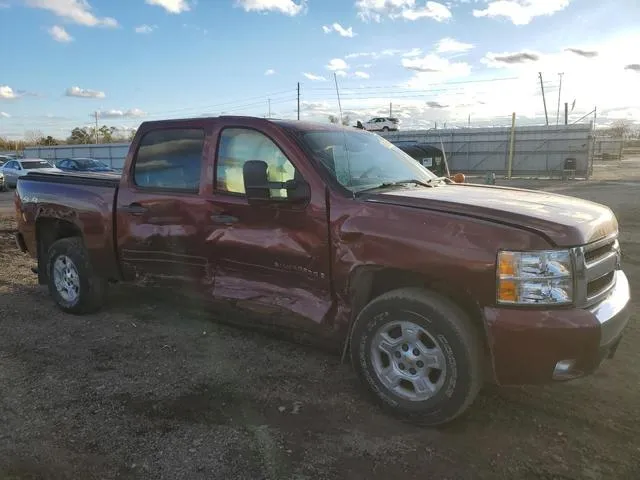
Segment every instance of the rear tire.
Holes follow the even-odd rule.
[[[389,130],[389,127],[386,126],[381,129],[385,132],[389,132],[390,128]]]
[[[97,311],[103,306],[106,295],[107,280],[95,275],[89,259],[88,253],[81,238],[77,237],[71,237],[58,240],[52,244],[48,252],[47,262],[48,288],[51,295],[60,309],[67,313],[78,314],[91,313]]]
[[[353,327],[350,341],[352,362],[361,382],[378,403],[386,410],[423,425],[433,426],[450,422],[464,412],[474,401],[483,383],[483,349],[479,331],[464,312],[449,300],[435,293],[416,288],[406,288],[388,292],[370,302],[358,316]]]

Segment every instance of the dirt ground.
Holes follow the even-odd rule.
[[[572,382],[541,387],[505,388],[486,386],[467,415],[447,427],[436,429],[419,428],[384,415],[361,394],[351,368],[329,353],[260,334],[217,324],[215,315],[129,286],[113,288],[108,307],[98,314],[80,317],[60,313],[29,271],[33,263],[15,249],[10,231],[13,227],[11,193],[1,193],[0,202],[0,322],[0,479],[184,478],[193,479],[402,479],[640,479],[640,315],[635,314],[614,359],[607,361],[595,375]],[[525,182],[529,185],[609,204],[620,218],[624,266],[636,299],[640,298],[640,183],[640,162],[616,166],[620,179],[583,182]],[[612,168],[601,169],[610,176]]]

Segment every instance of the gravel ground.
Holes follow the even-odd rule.
[[[441,429],[422,429],[384,415],[360,393],[352,369],[331,354],[266,335],[217,324],[216,315],[186,301],[172,302],[159,292],[129,286],[113,288],[108,307],[98,314],[80,317],[60,313],[30,271],[32,260],[16,251],[10,233],[14,221],[5,215],[0,225],[0,479],[184,478],[193,479],[382,479],[392,478],[503,479],[640,479],[639,316],[636,312],[616,355],[593,376],[568,383],[539,387],[509,388],[486,387],[466,416]],[[607,203],[620,217],[624,266],[637,299],[640,285],[640,206],[637,202],[640,182],[557,182],[548,189]],[[1,193],[0,206],[9,203],[10,193]]]

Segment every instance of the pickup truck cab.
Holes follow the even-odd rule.
[[[131,146],[122,174],[30,174],[19,179],[15,198],[19,246],[37,259],[39,283],[46,284],[58,307],[69,313],[87,313],[101,308],[109,282],[152,278],[238,313],[238,320],[300,333],[348,353],[363,385],[383,407],[431,425],[448,422],[467,409],[486,380],[504,385],[545,383],[575,378],[592,372],[616,349],[629,317],[629,285],[620,265],[617,217],[605,206],[560,195],[516,189],[455,183],[438,177],[377,134],[330,125],[243,117],[219,117],[142,123]]]

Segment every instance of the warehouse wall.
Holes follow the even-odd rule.
[[[39,147],[26,147],[24,153],[24,157],[40,158],[50,160],[56,160],[64,158],[77,157],[81,157],[92,158],[100,160],[114,168],[121,169],[123,165],[128,152],[129,146],[128,142],[118,144],[78,145],[68,145],[47,147],[43,146]]]
[[[517,176],[561,176],[567,158],[576,158],[576,175],[587,177],[590,169],[592,146],[592,130],[589,124],[553,126],[516,127],[512,175]],[[504,175],[507,171],[511,128],[471,128],[389,132],[381,135],[393,143],[408,142],[428,143],[439,148],[444,147],[451,172],[461,172],[473,174],[482,174],[488,172]]]

